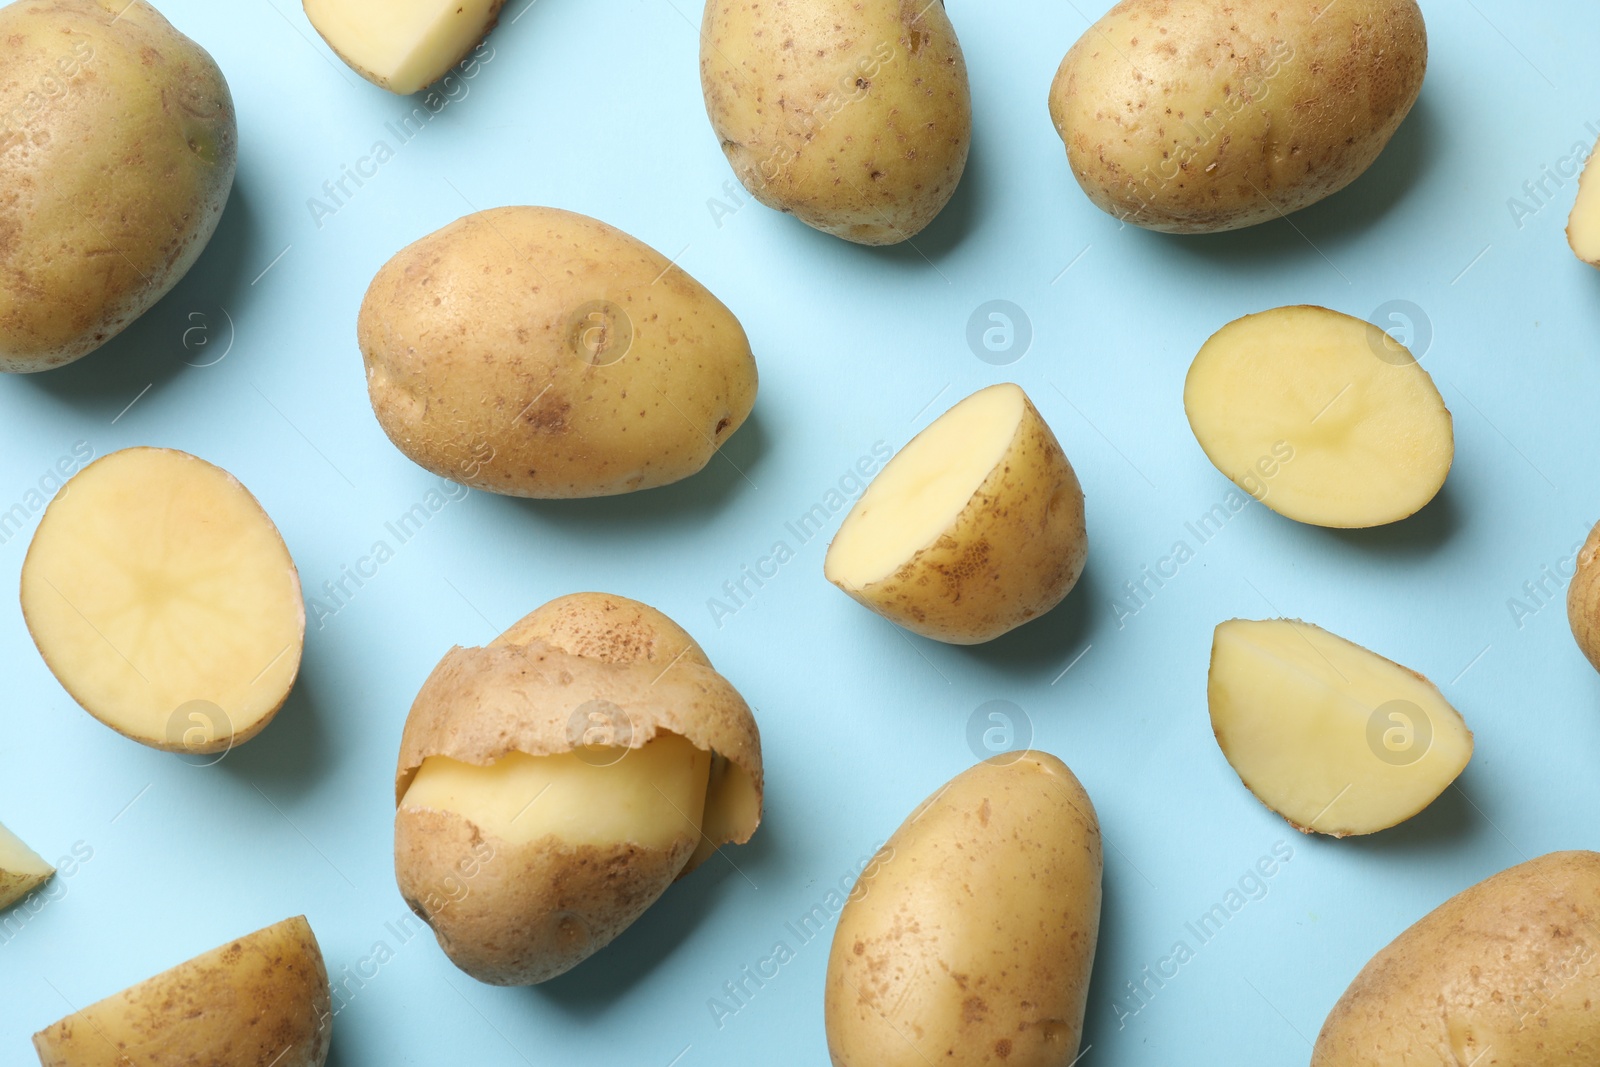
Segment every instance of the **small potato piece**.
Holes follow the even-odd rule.
[[[327,973],[317,940],[305,918],[297,916],[206,953],[72,1014],[33,1036],[42,1067],[194,1067],[225,1064],[229,1067],[322,1067],[329,1053],[334,1015]]]
[[[1403,1064],[1496,1067],[1586,1067],[1600,1060],[1600,853],[1575,851],[1549,854],[1511,868],[1458,894],[1405,931],[1366,965],[1328,1015],[1313,1051],[1311,1067],[1389,1067]]]
[[[441,947],[457,966],[478,980],[497,985],[532,985],[562,974],[605,946],[641,915],[668,887],[725,843],[748,841],[761,819],[762,776],[759,736],[748,707],[683,629],[646,605],[605,594],[577,594],[548,603],[519,622],[487,648],[451,650],[425,684],[406,723],[396,781],[395,865],[398,884],[410,907],[434,928]]]
[[[1577,198],[1569,220],[1567,231],[1570,246],[1578,258],[1591,266],[1600,267],[1600,165],[1598,152],[1589,157],[1580,178]]]
[[[1188,372],[1183,399],[1191,427],[1206,456],[1225,475],[1274,511],[1300,522],[1334,528],[1366,528],[1399,521],[1419,511],[1439,493],[1454,462],[1453,420],[1432,380],[1407,349],[1373,324],[1320,307],[1282,307],[1239,319],[1220,330],[1203,346]]]
[[[437,475],[479,489],[520,497],[565,498],[615,495],[672,483],[700,471],[750,414],[757,393],[757,370],[746,334],[733,314],[701,285],[644,243],[595,219],[550,208],[512,207],[471,214],[402,250],[377,273],[361,306],[358,333],[373,409],[383,430],[406,456]]]
[[[505,0],[302,0],[306,16],[335,53],[356,72],[374,84],[399,95],[410,95],[439,80],[481,42],[493,28]]]
[[[1077,583],[1087,556],[1084,498],[1077,477],[1053,433],[1020,387],[1006,383],[981,390],[956,405],[919,434],[886,465],[846,517],[823,564],[827,578],[854,599],[893,622],[923,636],[953,644],[975,644],[991,640],[1055,607]]]
[[[1600,524],[1596,524],[1577,556],[1575,573],[1569,585],[1567,603],[1569,624],[1579,648],[1594,667],[1600,671]]]
[[[1250,791],[1299,830],[1341,837],[1374,833],[1405,821],[1432,803],[1462,772],[1473,754],[1473,736],[1458,713],[1426,678],[1317,627],[1294,620],[1228,621],[1216,627],[1207,692],[1213,729],[1224,755]]]
[[[45,662],[62,686],[92,716],[133,740],[165,751],[215,754],[249,740],[266,727],[286,700],[298,674],[305,633],[304,603],[296,568],[275,526],[249,491],[224,470],[180,450],[139,447],[112,453],[81,470],[53,500],[39,523],[22,569],[21,596],[24,619]]]
[[[1053,755],[1032,751],[997,756],[959,775],[917,808],[868,865],[840,914],[828,963],[825,991],[826,1033],[833,1067],[924,1067],[928,1064],[1004,1064],[1008,1067],[1067,1067],[1077,1059],[1100,922],[1102,849],[1097,817],[1088,796],[1070,770]]]
[[[1186,234],[1220,232],[1272,221],[1338,192],[1364,173],[1380,154],[1419,98],[1428,57],[1427,31],[1417,0],[1323,0],[1286,4],[1276,0],[1123,0],[1085,32],[1064,58],[1049,93],[1050,112],[1077,180],[1096,205],[1119,218],[1153,230]]]
[[[701,79],[709,119],[739,180],[755,198],[819,230],[866,246],[904,242],[926,228],[951,199],[963,174],[971,144],[972,106],[964,57],[942,0],[707,0],[701,32]]]
[[[50,879],[56,870],[4,826],[0,824],[0,911],[8,908]]]

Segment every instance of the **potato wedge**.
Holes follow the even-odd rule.
[[[50,879],[55,873],[55,869],[4,826],[0,824],[0,910],[4,910],[23,898]]]
[[[302,0],[306,16],[333,51],[365,80],[399,95],[413,94],[437,81],[466,56],[493,29],[505,0]]]

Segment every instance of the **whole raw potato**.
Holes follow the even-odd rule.
[[[840,914],[828,964],[825,997],[826,1032],[833,1067],[924,1067],[928,1064],[1066,1067],[1077,1059],[1100,921],[1102,845],[1095,809],[1077,779],[1058,758],[1031,751],[997,756],[962,773],[918,807],[872,859]]]
[[[433,473],[475,488],[521,497],[564,498],[614,495],[668,484],[698,472],[751,413],[757,390],[757,369],[745,332],[731,312],[699,283],[640,241],[593,218],[548,207],[508,207],[469,215],[405,248],[377,272],[360,309],[358,333],[372,405],[380,425],[403,454]]]
[[[235,112],[228,86],[213,59],[142,0],[21,0],[0,10],[0,371],[33,372],[59,367],[96,350],[150,308],[188,272],[212,236],[233,186],[237,149]]]
[[[1083,35],[1067,54],[1050,89],[1050,112],[1076,178],[1097,206],[1138,226],[1171,233],[1208,233],[1251,226],[1306,207],[1348,186],[1374,162],[1419,97],[1429,51],[1423,17],[1415,0],[1123,0]]]
[[[1509,869],[1457,895],[1401,934],[1363,969],[1328,1016],[1315,1047],[1311,1067],[1389,1067],[1402,1064],[1497,1067],[1572,1067],[1600,1063],[1600,853],[1565,852],[1546,855]]]
[[[708,116],[743,187],[764,204],[792,214],[807,225],[857,243],[880,246],[902,242],[926,228],[952,197],[964,171],[971,140],[972,111],[965,62],[942,0],[709,0],[705,7],[701,41],[701,75]]]

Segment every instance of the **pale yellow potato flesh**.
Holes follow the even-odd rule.
[[[622,843],[664,849],[686,834],[699,840],[712,756],[678,735],[662,734],[638,749],[597,748],[546,756],[512,753],[485,768],[438,756],[426,758],[400,804],[402,808],[456,813],[472,822],[484,835],[514,845],[528,844],[550,835],[569,845],[610,845]]]
[[[259,733],[283,704],[299,671],[306,620],[298,575],[282,537],[254,497],[226,471],[182,451],[134,447],[105,456],[76,475],[46,509],[22,568],[21,599],[26,624],[48,667],[72,697],[98,720],[135,740],[163,751],[218,753]]]
[[[1206,455],[1221,472],[1273,510],[1296,521],[1333,528],[1364,528],[1393,523],[1416,513],[1439,493],[1455,457],[1452,418],[1431,378],[1407,349],[1375,325],[1319,307],[1284,307],[1241,318],[1216,333],[1197,354],[1185,383],[1184,404],[1193,432]]]
[[[1302,831],[1341,837],[1370,834],[1397,825],[1426,808],[1460,775],[1473,753],[1473,737],[1459,714],[1426,678],[1318,627],[1294,620],[1231,620],[1216,627],[1207,692],[1213,729],[1225,757],[1252,793]]]
[[[3,825],[0,825],[0,910],[8,908],[48,880],[55,873],[55,869]]]
[[[307,18],[336,53],[360,75],[375,84],[399,95],[410,95],[438,81],[490,32],[505,0],[303,0]]]
[[[1570,246],[1579,259],[1592,266],[1600,267],[1600,163],[1596,163],[1596,155],[1592,154],[1581,175],[1576,202],[1570,216],[1567,231]]]

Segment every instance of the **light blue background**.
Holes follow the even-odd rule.
[[[1025,708],[1037,744],[1070,763],[1095,799],[1107,841],[1104,921],[1088,1014],[1085,1065],[1303,1063],[1325,1013],[1370,954],[1458,889],[1547,850],[1600,847],[1600,680],[1575,649],[1559,602],[1516,622],[1507,602],[1570,555],[1598,515],[1600,276],[1572,258],[1562,236],[1574,182],[1519,226],[1507,201],[1600,131],[1599,9],[1584,0],[1426,0],[1433,57],[1420,103],[1379,163],[1350,190],[1287,221],[1232,235],[1184,240],[1122,227],[1089,204],[1071,178],[1044,104],[1058,60],[1108,2],[951,3],[970,70],[976,115],[972,162],[954,203],[911,249],[867,250],[818,234],[753,202],[718,220],[732,178],[702,109],[695,0],[511,0],[487,61],[454,101],[319,228],[306,204],[410,108],[336,63],[292,0],[165,0],[168,17],[215,55],[233,86],[242,137],[238,181],[217,237],[190,277],[119,341],[64,371],[0,381],[0,508],[9,507],[81,439],[99,456],[136,443],[187,448],[237,474],[279,523],[311,595],[385,536],[384,525],[440,484],[392,448],[370,414],[354,332],[357,305],[374,271],[400,247],[475,208],[533,202],[594,214],[673,256],[741,316],[761,364],[757,414],[701,476],[667,489],[596,502],[524,503],[474,492],[444,509],[308,641],[300,686],[272,728],[210,769],[118,738],[67,699],[34,652],[14,600],[0,614],[6,684],[0,818],[51,859],[83,841],[94,855],[0,950],[0,1059],[23,1063],[29,1035],[67,1012],[211,947],[295,913],[309,915],[336,980],[385,942],[395,952],[337,1016],[333,1064],[816,1064],[826,1061],[821,1006],[827,939],[814,940],[719,1029],[706,1003],[863,861],[921,799],[969,764],[968,717],[990,699]],[[677,886],[617,943],[567,977],[536,989],[488,989],[454,970],[427,936],[402,944],[385,925],[406,915],[391,869],[392,776],[402,720],[422,679],[451,644],[479,644],[546,599],[583,588],[611,590],[657,605],[685,625],[758,710],[767,759],[767,818],[757,839]],[[896,447],[966,392],[1007,378],[1022,383],[1055,429],[1086,486],[1092,551],[1082,584],[1052,616],[988,647],[964,650],[906,637],[826,584],[818,538],[720,627],[706,604],[880,440]],[[1122,626],[1112,603],[1230,488],[1193,442],[1180,405],[1184,371],[1208,334],[1236,316],[1287,303],[1317,303],[1365,317],[1389,301],[1411,301],[1432,329],[1426,360],[1456,418],[1457,463],[1442,497],[1411,522],[1361,534],[1308,529],[1251,505]],[[1313,620],[1432,676],[1477,730],[1478,754],[1456,789],[1404,827],[1361,841],[1303,839],[1248,795],[1210,738],[1204,684],[1212,626],[1223,618],[1280,614]],[[1138,1015],[1118,1021],[1118,997],[1279,841],[1294,858]],[[964,340],[973,309],[996,297],[1020,304],[1032,322],[1032,349],[1010,368],[981,363]],[[0,578],[14,590],[27,534],[0,545]]]

